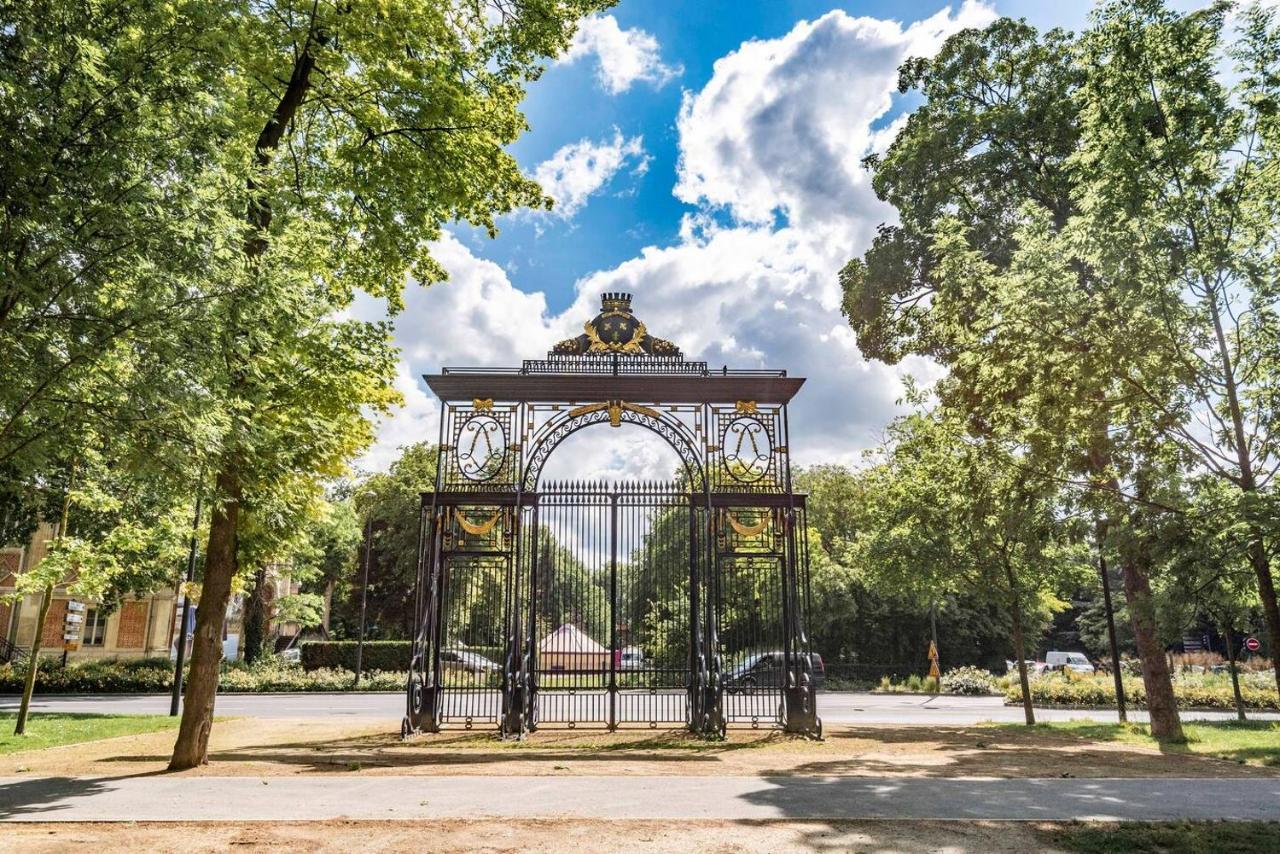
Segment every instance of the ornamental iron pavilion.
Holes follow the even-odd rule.
[[[561,341],[543,360],[526,360],[520,368],[447,368],[423,378],[443,403],[435,490],[422,495],[414,646],[402,733],[489,724],[509,738],[543,727],[683,724],[696,733],[721,736],[729,724],[776,725],[788,731],[821,736],[806,619],[811,610],[804,495],[792,491],[786,406],[805,381],[783,371],[711,369],[703,362],[686,360],[674,343],[653,336],[633,313],[629,294],[606,293],[600,311],[577,337]],[[649,428],[676,450],[684,469],[672,482],[542,482],[542,470],[562,441],[592,424]]]

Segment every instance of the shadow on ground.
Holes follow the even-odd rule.
[[[72,798],[87,798],[106,791],[110,783],[116,780],[156,776],[167,772],[161,771],[110,777],[33,777],[29,779],[0,785],[0,821],[35,816],[54,819],[56,810],[67,809],[70,805],[53,807],[49,805],[51,801]]]
[[[502,741],[494,734],[470,732],[418,736],[405,742],[396,736],[379,734],[315,741],[253,745],[209,752],[210,763],[271,763],[311,772],[340,772],[370,769],[409,769],[426,766],[443,769],[511,763],[597,765],[606,774],[608,765],[621,762],[668,763],[714,763],[723,755],[793,741],[793,737],[771,732],[731,741],[712,741],[696,738],[680,730],[649,734],[583,735],[574,731],[539,733],[525,741]],[[123,754],[102,759],[105,763],[168,762],[168,756]]]
[[[678,730],[603,732],[543,730],[522,741],[502,741],[492,732],[468,731],[416,736],[404,742],[394,733],[361,731],[347,736],[335,730],[313,734],[283,729],[270,735],[247,729],[210,751],[210,765],[198,773],[255,775],[356,772],[419,774],[726,774],[760,776],[833,776],[1062,778],[1137,777],[1276,777],[1280,769],[1240,764],[1242,757],[1196,754],[1174,747],[1164,753],[1131,744],[1092,740],[1083,732],[978,726],[932,727],[832,726],[823,743],[772,731],[735,731],[724,741],[707,741]],[[42,771],[50,777],[159,769],[170,757],[154,739],[127,744],[114,744],[74,762],[47,763]],[[36,756],[30,759],[34,772],[42,773]]]

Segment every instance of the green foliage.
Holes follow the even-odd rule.
[[[891,425],[882,463],[866,471],[868,501],[864,526],[854,542],[854,554],[874,587],[907,598],[923,611],[947,593],[968,592],[996,605],[1010,615],[1014,647],[1023,643],[1022,633],[1035,640],[1053,612],[1065,606],[1058,593],[1073,587],[1087,566],[1067,535],[1069,524],[1062,517],[1058,494],[1053,485],[1020,473],[1020,461],[993,443],[966,440],[958,425],[934,414],[907,417]]]
[[[936,687],[933,679],[917,674],[912,674],[904,679],[896,681],[890,676],[882,676],[874,691],[878,693],[896,694],[900,693],[921,694],[935,694]]]
[[[413,597],[417,576],[417,554],[423,493],[435,489],[437,449],[433,444],[418,443],[404,447],[387,472],[373,474],[350,485],[351,498],[346,504],[351,518],[347,528],[347,576],[350,582],[335,599],[335,633],[340,637],[355,637],[358,632],[364,549],[365,525],[372,519],[373,549],[369,572],[366,638],[389,639],[410,637],[413,630]]]
[[[305,641],[300,646],[302,667],[307,671],[323,669],[342,669],[354,671],[357,645],[356,641]],[[362,669],[407,672],[412,654],[412,641],[365,641],[362,657]]]
[[[219,692],[269,693],[276,692],[333,692],[354,690],[354,672],[346,669],[322,669],[307,671],[295,665],[282,664],[272,659],[265,659],[254,667],[228,667],[221,674],[218,687]],[[403,691],[407,680],[407,669],[403,671],[363,670],[359,691]]]
[[[1280,851],[1280,827],[1273,822],[1223,821],[1183,821],[1172,822],[1139,822],[1071,824],[1046,827],[1037,831],[1043,848],[1068,851],[1074,854],[1148,854],[1155,851],[1164,854],[1200,854],[1211,851],[1227,854],[1273,854]]]
[[[949,694],[972,695],[988,695],[998,693],[999,681],[997,677],[989,671],[969,666],[947,670],[941,677],[941,686],[943,691]]]
[[[0,714],[0,754],[66,745],[168,729],[176,725],[178,719],[160,715],[108,715],[40,712],[31,717],[25,735],[14,735],[7,729],[15,717],[10,714]]]
[[[50,694],[160,693],[172,690],[173,664],[167,659],[92,660],[61,665],[55,657],[43,662],[38,672],[37,691]],[[219,691],[250,692],[350,691],[354,686],[354,672],[348,667],[327,667],[308,670],[267,656],[251,667],[238,663],[225,665],[219,683]],[[361,680],[360,691],[398,691],[404,688],[407,672],[407,653],[404,665],[396,665],[394,656],[383,656],[385,668],[366,665]],[[21,692],[24,673],[16,670],[8,663],[0,666],[0,694]]]
[[[926,590],[923,602],[917,582],[903,588],[885,581],[888,568],[873,561],[864,545],[882,519],[881,471],[874,467],[856,472],[841,466],[827,465],[795,471],[796,489],[807,493],[812,601],[809,629],[814,649],[824,656],[833,679],[842,665],[852,677],[875,680],[885,668],[908,671],[928,666],[925,656],[930,638],[929,603],[936,596],[938,633],[945,663],[996,667],[1008,657],[1009,618],[1004,602],[993,600],[990,589],[945,585]],[[928,575],[923,564],[917,574]]]
[[[43,658],[37,677],[37,691],[49,693],[155,693],[172,690],[174,666],[167,658],[128,659],[124,660],[99,659],[80,662],[74,661],[62,666],[58,657]],[[14,668],[12,664],[0,665],[0,693],[21,693],[25,671]]]
[[[903,679],[897,680],[890,676],[883,676],[873,690],[877,693],[895,694],[902,693],[918,694],[991,695],[1002,693],[1002,680],[987,670],[971,666],[963,666],[946,671],[939,681],[922,674],[912,674]]]
[[[1106,708],[1115,706],[1114,684],[1111,676],[1068,673],[1044,674],[1030,682],[1033,702],[1038,706],[1069,706]],[[1174,692],[1179,708],[1192,709],[1235,710],[1235,701],[1229,677],[1225,674],[1183,675],[1174,681]],[[1258,710],[1276,710],[1280,708],[1271,673],[1261,672],[1241,675],[1241,689],[1246,708]],[[1138,708],[1146,708],[1145,688],[1141,679],[1126,676],[1124,683],[1126,698]],[[1006,704],[1019,704],[1023,701],[1019,683],[1012,682],[1006,692]]]
[[[67,481],[66,473],[85,451],[96,450],[134,475],[173,476],[189,485],[196,472],[189,441],[205,427],[206,410],[191,383],[192,353],[183,332],[224,284],[202,276],[217,248],[220,213],[210,204],[218,190],[226,131],[224,105],[231,101],[227,51],[237,6],[220,2],[127,2],[100,4],[40,0],[3,6],[0,18],[0,135],[23,143],[0,151],[0,197],[6,214],[0,237],[0,450],[0,491],[15,533],[38,512],[55,518],[47,488]]]

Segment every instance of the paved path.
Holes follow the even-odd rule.
[[[517,818],[690,819],[962,819],[1071,820],[1280,819],[1280,779],[948,779],[840,777],[500,776],[478,777],[369,776],[256,778],[148,776],[110,779],[0,777],[0,821],[260,821],[350,819]]]
[[[1021,722],[1022,708],[1005,706],[1001,697],[915,696],[825,692],[819,695],[818,708],[825,724],[969,725],[985,721]],[[311,693],[295,694],[219,695],[215,709],[219,715],[270,718],[355,718],[380,719],[397,728],[404,713],[404,699],[401,693]],[[169,695],[150,695],[80,695],[35,697],[33,704],[34,711],[133,714],[168,714]],[[1115,711],[1059,710],[1037,709],[1038,720],[1065,720],[1085,717],[1100,721],[1116,721]],[[1184,719],[1223,720],[1235,718],[1232,712],[1183,712]],[[20,697],[5,695],[0,697],[0,711],[16,711]],[[1131,720],[1145,722],[1146,712],[1132,711]],[[1250,714],[1255,719],[1280,719],[1278,714]]]

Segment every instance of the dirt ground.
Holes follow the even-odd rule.
[[[185,774],[227,776],[270,776],[304,774],[595,775],[637,774],[706,775],[835,775],[933,777],[1280,777],[1280,768],[1248,766],[1206,756],[1163,754],[1154,748],[1116,743],[1091,742],[1072,736],[971,727],[833,726],[822,743],[765,731],[732,731],[726,742],[705,742],[676,731],[635,730],[609,734],[561,730],[540,731],[523,742],[501,742],[490,732],[456,732],[417,736],[405,742],[382,721],[353,721],[236,719],[216,722],[211,739],[210,764]],[[157,732],[0,756],[0,775],[119,777],[163,771],[172,747],[173,732]]]
[[[1007,854],[1030,851],[1053,852],[1054,824],[979,822],[728,822],[710,821],[684,822],[677,825],[647,821],[577,821],[549,820],[489,822],[432,821],[428,830],[421,822],[332,822],[226,826],[181,823],[10,825],[0,836],[0,851],[21,851],[25,854],[55,854],[83,845],[89,850],[172,852],[287,850],[298,852],[478,851],[482,852],[571,851],[580,854],[642,850],[656,852],[815,852],[830,851],[901,852],[942,851],[955,853]]]

